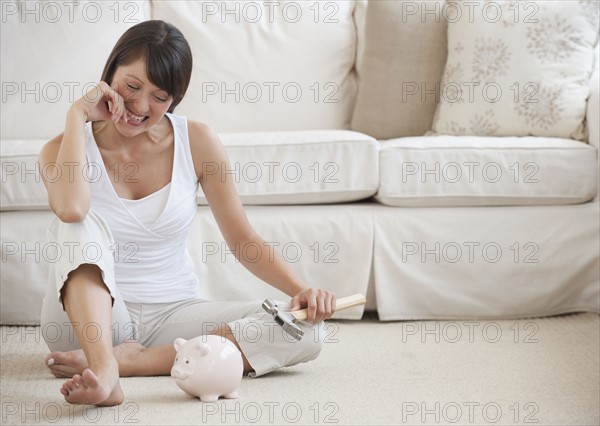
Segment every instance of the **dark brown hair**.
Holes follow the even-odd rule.
[[[174,97],[168,112],[172,113],[176,106],[181,102],[190,82],[193,62],[190,46],[181,32],[174,26],[161,20],[149,20],[140,23],[130,28],[120,37],[108,58],[102,74],[101,80],[111,85],[117,67],[121,65],[127,65],[141,58],[145,59],[146,71],[149,79],[153,84]]]

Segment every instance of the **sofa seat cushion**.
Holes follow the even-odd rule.
[[[597,192],[597,173],[596,148],[580,142],[565,139],[533,137],[430,136],[432,137],[406,138],[383,141],[380,152],[380,187],[376,197],[381,203],[392,206],[469,206],[575,204],[592,200]]]
[[[222,134],[221,138],[230,158],[230,168],[204,163],[205,173],[219,173],[222,179],[234,179],[242,200],[245,204],[298,204],[331,203],[355,201],[372,196],[377,191],[379,178],[377,170],[378,154],[378,144],[375,139],[356,132],[323,130],[319,131],[305,131]],[[0,146],[0,156],[2,167],[2,184],[0,188],[0,209],[4,211],[13,210],[33,210],[48,209],[47,193],[42,182],[37,157],[46,140],[3,140]],[[199,204],[207,204],[200,187],[198,197]]]
[[[319,131],[300,131],[237,133],[221,134],[221,139],[228,152],[230,163],[230,170],[225,170],[221,167],[213,168],[212,173],[221,173],[221,178],[234,178],[243,204],[304,204],[349,202],[366,198],[375,194],[379,185],[378,166],[378,143],[375,139],[357,132],[333,130],[321,130]],[[200,190],[199,204],[207,204]]]
[[[47,140],[2,140],[0,147],[1,179],[0,192],[0,211],[15,210],[32,210],[49,209],[47,193],[40,177],[38,154]]]

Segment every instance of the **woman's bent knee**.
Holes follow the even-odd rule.
[[[321,322],[316,324],[312,324],[306,329],[303,338],[299,342],[301,345],[301,351],[304,357],[303,362],[305,362],[316,359],[322,350],[326,335],[325,331],[324,322]]]

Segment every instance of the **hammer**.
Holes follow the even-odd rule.
[[[300,320],[306,320],[307,316],[307,309],[305,309],[294,311],[285,311],[279,310],[278,306],[270,299],[266,299],[262,305],[266,312],[273,315],[274,320],[283,327],[284,332],[285,331],[296,340],[301,340],[304,332],[295,322]],[[366,304],[366,299],[361,293],[336,300],[336,312],[356,306]]]

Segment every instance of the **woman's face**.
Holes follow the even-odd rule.
[[[146,74],[145,63],[144,59],[139,59],[129,64],[120,66],[116,69],[111,86],[116,88],[117,92],[123,97],[127,115],[126,122],[120,120],[116,125],[117,130],[125,136],[134,136],[146,131],[151,127],[160,121],[168,110],[174,98],[164,90],[157,87],[150,82]]]

